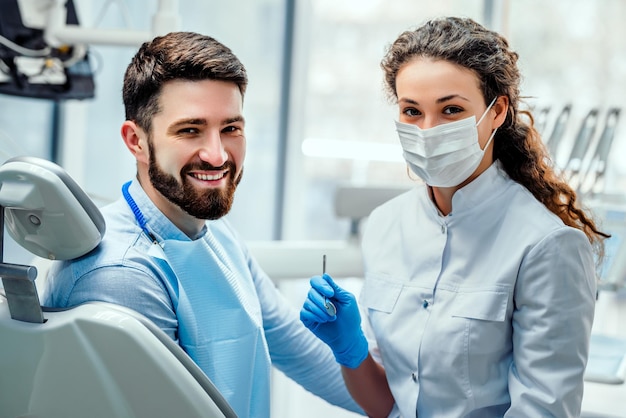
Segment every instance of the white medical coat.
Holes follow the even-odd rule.
[[[583,373],[586,365],[596,294],[594,260],[590,243],[582,231],[566,226],[526,189],[510,179],[496,162],[478,178],[454,194],[451,214],[442,217],[429,197],[426,186],[418,187],[382,205],[371,214],[363,238],[365,281],[360,300],[366,334],[374,357],[384,365],[396,405],[403,417],[579,417],[583,391]]]

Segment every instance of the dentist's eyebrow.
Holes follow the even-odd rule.
[[[456,98],[461,99],[468,102],[470,101],[469,99],[463,96],[456,94],[451,94],[453,95],[448,95],[437,99],[435,102],[439,104]],[[410,104],[419,105],[419,102],[415,100],[408,98],[401,98],[397,101]]]
[[[453,95],[444,96],[444,97],[437,99],[437,101],[435,102],[440,103],[445,102],[456,98],[464,100],[468,102],[470,101],[469,99],[463,96],[457,94],[453,94]]]
[[[400,102],[416,105],[418,105],[420,104],[416,101],[412,99],[406,98],[401,98],[397,101]]]

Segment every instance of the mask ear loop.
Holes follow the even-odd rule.
[[[492,133],[487,142],[482,150],[484,152],[490,144],[493,139],[498,128],[496,128]]]
[[[496,95],[485,111],[481,117],[476,124],[477,127],[482,121],[497,99],[499,97],[497,96]]]
[[[489,105],[479,120],[476,124],[476,128],[479,125],[495,102],[497,100],[498,96],[496,96]],[[483,153],[485,151],[490,144],[493,139],[498,128],[497,128],[493,130],[493,131],[485,145],[482,149]]]

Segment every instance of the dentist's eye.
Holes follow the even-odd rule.
[[[444,114],[448,114],[448,115],[460,113],[464,111],[464,109],[460,107],[456,106],[447,106],[443,111]]]
[[[402,110],[402,114],[403,114],[409,117],[415,117],[421,115],[421,111],[420,113],[418,109],[412,108],[409,107]]]

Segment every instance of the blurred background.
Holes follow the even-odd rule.
[[[528,106],[545,112],[545,136],[547,140],[563,107],[572,107],[555,158],[565,166],[584,117],[593,109],[598,110],[598,136],[609,108],[624,106],[626,99],[626,27],[622,24],[626,11],[625,0],[555,0],[547,2],[540,0],[449,0],[443,1],[383,0],[256,0],[206,1],[177,0],[181,29],[207,33],[231,47],[248,68],[250,83],[244,110],[247,121],[248,150],[245,174],[230,216],[246,240],[337,239],[349,233],[350,221],[335,217],[332,200],[337,187],[342,184],[411,186],[401,154],[393,123],[397,110],[383,95],[380,61],[388,44],[401,32],[437,15],[468,16],[506,35],[521,58],[519,63],[524,77],[522,93]],[[120,196],[120,185],[135,174],[134,160],[124,146],[118,133],[123,119],[121,88],[123,73],[137,46],[89,45],[89,62],[95,86],[94,97],[81,100],[43,99],[0,94],[0,160],[19,154],[55,159],[96,199],[104,203]],[[158,0],[127,1],[121,0],[98,1],[73,0],[81,26],[149,30]],[[626,164],[619,160],[626,146],[624,123],[619,123],[606,171],[606,192],[626,191]]]
[[[468,16],[505,35],[520,56],[525,106],[533,110],[539,127],[554,159],[580,191],[585,204],[597,210],[600,221],[614,234],[606,250],[610,259],[619,251],[625,222],[623,203],[626,197],[626,124],[618,118],[626,102],[626,0],[437,0],[232,0],[228,1],[72,0],[78,25],[88,28],[149,31],[159,4],[172,3],[178,12],[179,29],[209,34],[230,47],[248,68],[249,86],[245,101],[248,146],[244,179],[239,187],[232,212],[228,216],[244,238],[251,242],[308,242],[344,240],[358,233],[358,226],[348,214],[337,212],[336,197],[342,188],[371,189],[400,189],[412,187],[393,125],[398,111],[383,95],[380,61],[388,44],[402,32],[438,15]],[[40,90],[25,95],[15,91],[9,69],[0,65],[0,163],[18,154],[43,157],[61,164],[100,206],[120,197],[120,186],[136,174],[134,159],[124,146],[119,133],[124,117],[121,94],[123,72],[138,46],[95,42],[87,44],[88,54],[75,68],[78,89],[68,96]],[[277,376],[273,416],[345,416],[341,412],[308,398]],[[33,9],[48,7],[54,0],[0,0],[0,29],[7,32],[15,3]],[[283,285],[297,307],[304,298],[306,281]],[[9,244],[6,258],[18,262],[28,256]],[[320,406],[302,411],[302,401]]]

